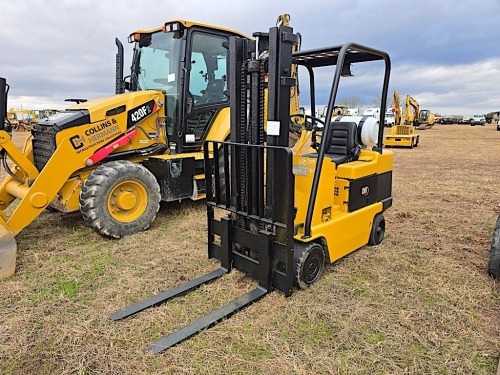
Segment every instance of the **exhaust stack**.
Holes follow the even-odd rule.
[[[6,78],[0,77],[0,126],[0,130],[4,130],[5,128],[5,121],[7,113],[7,95],[8,91],[6,82]]]

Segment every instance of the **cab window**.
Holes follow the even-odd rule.
[[[188,96],[192,104],[192,108],[190,112],[187,116],[186,133],[186,140],[193,142],[201,141],[209,126],[221,106],[226,106],[228,102],[228,98],[224,93],[227,89],[227,65],[228,51],[222,44],[229,39],[223,36],[198,32],[194,32],[192,35],[190,59],[190,66],[188,90]]]

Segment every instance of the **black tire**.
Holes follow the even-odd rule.
[[[381,214],[377,214],[374,218],[371,230],[368,244],[372,246],[375,246],[379,244],[383,241],[385,233],[385,219],[383,215]]]
[[[325,252],[322,246],[314,242],[308,243],[300,243],[296,242],[294,248],[294,285],[301,289],[306,289],[317,281],[320,277],[325,265]]]
[[[98,233],[108,238],[119,238],[147,229],[155,218],[158,211],[161,198],[159,186],[155,177],[150,171],[141,165],[127,161],[112,161],[96,168],[84,183],[80,195],[80,211],[85,222]]]
[[[496,225],[493,234],[492,243],[490,251],[488,266],[488,273],[495,278],[500,278],[500,215],[497,219]]]

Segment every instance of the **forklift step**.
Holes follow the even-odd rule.
[[[227,273],[227,269],[221,267],[221,268],[211,272],[173,288],[127,307],[114,313],[109,318],[114,321],[120,320],[136,314],[148,308],[158,306],[175,297],[180,296],[207,283],[211,282]]]
[[[204,316],[184,327],[162,338],[148,346],[148,350],[155,354],[158,354],[166,350],[195,335],[201,331],[210,327],[216,324],[222,320],[229,317],[248,305],[259,300],[268,293],[268,289],[258,286],[257,288],[242,296],[234,300],[222,307]]]

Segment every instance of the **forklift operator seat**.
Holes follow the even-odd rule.
[[[358,128],[355,122],[343,122],[335,121],[331,123],[332,129],[331,137],[324,156],[329,158],[337,165],[347,162],[353,161],[358,159],[361,149],[361,147],[358,142]],[[302,156],[317,158],[319,154],[315,153],[313,154],[306,154]],[[322,142],[327,140],[323,138]]]
[[[336,165],[346,162],[357,160],[360,154],[361,148],[358,142],[358,128],[355,122],[340,122],[336,121],[331,124],[333,126],[331,136],[329,147],[327,147],[325,155],[334,161]]]

